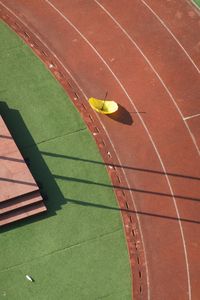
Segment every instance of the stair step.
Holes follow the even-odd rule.
[[[19,220],[24,219],[31,216],[38,214],[47,210],[46,207],[42,201],[41,202],[30,205],[26,207],[21,208],[2,215],[0,217],[0,226],[2,226]]]
[[[0,203],[0,215],[19,208],[32,204],[43,200],[39,191],[34,192],[29,194],[26,194],[20,197],[11,199],[8,201],[7,201]]]

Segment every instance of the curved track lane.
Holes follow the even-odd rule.
[[[200,70],[200,40],[199,36],[200,22],[199,23],[200,10],[194,6],[190,0],[186,2],[185,0],[175,1],[177,0],[169,1],[161,1],[157,0],[153,1],[145,0],[140,0],[149,10],[163,25],[173,37],[179,45],[187,55],[194,65],[196,65],[196,69]]]
[[[165,19],[165,11],[158,6],[150,7],[147,1],[107,1],[71,1],[36,1],[32,3],[25,1],[4,1],[2,3],[2,13],[5,19],[27,42],[46,63],[67,90],[95,138],[109,171],[122,212],[133,277],[133,299],[200,299],[200,290],[198,284],[200,269],[197,256],[200,252],[199,231],[199,213],[200,177],[198,124],[200,119],[198,116],[200,107],[197,100],[200,96],[198,62],[192,51],[192,45],[197,42],[192,35],[187,44],[177,33],[175,23],[171,25],[170,18]],[[93,114],[84,98],[92,96],[103,98],[108,91],[108,98],[114,98],[123,108],[123,118],[117,120]],[[181,0],[181,10],[187,9],[188,4]],[[190,9],[198,18],[198,13],[190,5]],[[186,17],[183,24],[190,25]],[[159,13],[159,19],[153,12]]]

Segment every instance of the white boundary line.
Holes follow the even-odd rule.
[[[194,8],[194,6],[196,10],[197,8],[196,12],[198,13],[199,16],[200,12],[200,8],[197,3],[193,0],[189,0],[188,4]]]
[[[183,51],[193,65],[199,74],[200,72],[200,71],[196,64],[195,63],[192,59],[189,54],[179,41],[169,28],[164,22],[158,15],[144,0],[140,0],[152,13],[160,22],[170,34],[174,39]]]
[[[173,102],[179,113],[187,129],[188,130],[195,147],[199,155],[200,155],[200,150],[196,142],[196,140],[190,129],[190,128],[186,121],[185,123],[186,117],[185,119],[172,94],[171,93],[163,80],[154,67],[151,63],[150,61],[138,45],[132,38],[128,33],[113,16],[109,13],[105,7],[96,0],[94,0],[96,4],[100,6],[104,11],[113,21],[122,31],[130,41],[137,49],[143,57],[155,74],[163,86],[169,96]]]
[[[182,225],[180,220],[180,216],[179,212],[174,195],[172,187],[170,183],[168,175],[167,175],[165,167],[157,148],[149,131],[143,119],[140,114],[138,116],[144,127],[147,133],[155,151],[159,159],[161,165],[165,174],[165,177],[169,187],[172,197],[176,212],[179,224],[182,239],[185,258],[187,275],[188,281],[188,296],[190,300],[191,300],[191,289],[190,278],[189,267],[188,258],[185,239],[184,236]],[[78,29],[73,23],[48,0],[44,1],[49,4],[69,25],[80,35],[83,39],[93,50],[100,59],[105,65],[113,76],[127,97],[132,105],[135,111],[139,111],[138,110],[125,88],[119,79],[109,66],[104,59],[96,49],[89,41]],[[149,294],[148,297],[150,297]]]
[[[12,11],[0,1],[1,4],[23,24],[28,28],[30,32],[37,37],[37,38],[49,51],[57,60],[63,68],[71,78],[81,92],[85,99],[88,101],[88,97],[78,83],[71,73],[65,66],[52,50],[49,47],[36,33],[31,30],[27,23],[23,21]],[[125,172],[118,154],[110,136],[108,132],[97,113],[96,114],[96,115],[100,123],[106,134],[109,141],[118,160],[120,168],[122,171],[124,175],[127,186],[130,190],[130,185],[127,176]],[[140,217],[136,212],[136,217],[137,219],[142,241],[144,251],[144,255],[146,263],[147,283],[148,288],[149,286],[149,276],[147,260],[145,247],[144,238],[140,221]],[[128,191],[130,195],[135,210],[137,213],[137,208],[135,202],[133,194],[129,191]],[[149,296],[148,299],[150,299]]]
[[[195,115],[189,116],[184,118],[184,120],[193,119],[191,118],[199,117],[200,115],[200,113]]]

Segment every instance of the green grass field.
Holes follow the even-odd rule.
[[[200,0],[193,0],[196,4],[200,7]]]
[[[42,183],[42,192],[48,196],[46,200],[47,213],[14,224],[2,229],[0,237],[0,299],[19,300],[53,300],[57,299],[82,300],[105,299],[121,300],[131,299],[131,278],[128,254],[120,215],[112,188],[106,170],[94,141],[66,94],[46,68],[24,43],[4,24],[0,22],[1,45],[0,43],[1,66],[0,111],[13,135],[23,155],[30,159],[30,169],[36,179]],[[26,273],[34,277],[35,283],[28,282],[25,277]]]

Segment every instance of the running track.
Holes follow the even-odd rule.
[[[199,205],[200,187],[200,99],[200,38],[199,34],[200,18],[198,9],[187,0],[155,1],[145,0],[39,0],[32,1],[22,0],[2,0],[1,5],[1,16],[30,46],[46,64],[67,91],[94,136],[106,164],[115,189],[122,215],[129,253],[132,272],[133,299],[173,300],[200,299],[200,287],[199,283],[200,269],[199,257],[200,251],[200,209]],[[91,111],[86,100],[92,96],[103,99],[108,91],[108,98],[116,100],[123,108],[123,113],[118,120],[104,116],[100,116]]]

